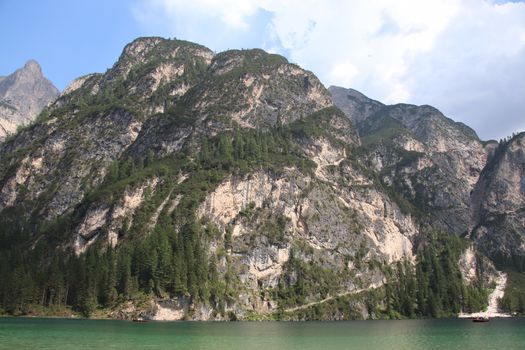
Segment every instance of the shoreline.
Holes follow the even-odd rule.
[[[510,314],[499,312],[499,301],[504,295],[505,290],[507,282],[507,274],[500,271],[495,281],[496,285],[494,289],[490,295],[488,299],[489,303],[485,311],[481,312],[471,313],[460,313],[457,318],[473,318],[477,317],[500,318],[506,318],[515,317]]]
[[[285,320],[240,320],[236,321],[224,320],[161,320],[147,319],[147,323],[177,323],[181,322],[196,323],[258,323],[262,322],[291,323],[319,322],[326,323],[342,322],[365,321],[408,321],[431,320],[440,321],[438,320],[468,319],[481,316],[487,316],[487,314],[480,312],[481,313],[460,314],[456,316],[435,318],[425,318],[385,319],[365,319],[343,320],[307,320],[303,321]],[[37,316],[31,315],[21,315],[17,316],[9,315],[0,315],[0,319],[40,319],[75,320],[98,321],[113,321],[134,322],[130,319],[106,318],[88,318],[77,316],[66,317],[60,316],[51,316],[41,315]],[[519,319],[524,318],[524,316],[514,315],[503,313],[493,313],[488,315],[491,319]]]

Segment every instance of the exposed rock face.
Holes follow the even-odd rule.
[[[5,180],[0,197],[0,210],[15,205],[16,201],[33,200],[46,196],[45,202],[38,208],[38,212],[28,213],[50,220],[70,211],[81,202],[86,192],[102,183],[110,164],[117,159],[131,146],[146,154],[145,147],[157,153],[178,151],[182,146],[182,142],[189,134],[188,129],[182,128],[173,134],[165,124],[174,123],[169,115],[151,118],[169,104],[166,98],[160,99],[155,96],[161,91],[171,99],[180,98],[177,92],[181,85],[195,84],[200,74],[204,72],[211,57],[211,51],[201,46],[185,42],[174,42],[157,38],[144,38],[127,45],[118,62],[105,75],[93,74],[79,79],[72,83],[50,109],[49,117],[32,129],[23,132],[0,150],[0,154],[21,150],[28,157],[25,163],[16,165],[15,159],[11,159],[12,172],[3,174]],[[81,107],[86,103],[101,106],[98,110],[87,110]],[[168,139],[164,139],[161,131],[152,139],[148,131],[162,129]],[[28,164],[32,164],[37,158],[42,166],[28,170]],[[19,198],[21,187],[28,190],[23,197]],[[29,152],[28,145],[36,146]],[[145,132],[140,132],[145,123]],[[125,98],[126,102],[116,102]]]
[[[140,123],[134,120],[132,115],[124,110],[117,109],[102,113],[95,114],[89,119],[82,120],[73,128],[65,130],[51,119],[43,125],[47,135],[32,152],[26,154],[25,161],[17,165],[13,163],[15,171],[4,175],[5,180],[0,197],[0,210],[16,205],[22,201],[36,201],[44,195],[48,199],[38,208],[34,208],[39,212],[27,213],[41,216],[48,220],[53,219],[63,214],[81,201],[87,188],[100,184],[103,180],[106,173],[106,168],[115,157],[121,154],[136,138],[140,129]],[[25,190],[24,195],[20,197],[21,188]],[[26,132],[31,133],[31,129]]]
[[[14,133],[18,127],[29,124],[36,118],[43,108],[58,97],[59,92],[53,84],[43,76],[40,65],[35,60],[31,60],[26,63],[24,67],[19,69],[9,76],[0,79],[0,142],[7,136]]]
[[[444,228],[453,233],[471,232],[480,249],[499,262],[522,265],[525,246],[523,235],[525,219],[522,212],[524,207],[523,176],[523,134],[516,135],[511,141],[498,147],[494,142],[481,143],[473,130],[463,124],[452,121],[430,106],[397,105],[385,106],[350,89],[331,87],[332,99],[351,119],[356,121],[364,144],[368,147],[371,163],[382,175],[382,179],[416,207],[432,217]]]
[[[508,141],[501,143],[483,171],[472,195],[472,224],[473,230],[471,236],[487,254],[499,263],[506,264],[517,264],[524,269],[525,255],[525,133],[520,133]]]
[[[60,97],[67,95],[68,95],[82,87],[83,84],[89,79],[96,75],[97,74],[90,74],[83,76],[76,79],[71,82],[64,90],[60,95]]]
[[[280,124],[286,124],[324,108],[332,105],[329,93],[312,73],[304,70],[297,66],[289,63],[281,56],[269,54],[261,50],[254,50],[240,51],[235,50],[222,53],[214,57],[206,78],[193,97],[193,112],[207,117],[209,127],[212,120],[223,125],[224,110],[231,113],[231,119],[227,123],[234,122],[237,126],[250,128],[259,127],[271,127]]]
[[[474,244],[472,244],[465,249],[461,255],[459,261],[459,267],[462,274],[463,278],[467,285],[469,284],[480,283],[489,289],[493,288],[493,285],[500,276],[500,272],[495,267],[493,262],[484,255],[480,253]]]
[[[25,149],[38,138],[38,146],[27,155],[29,164],[39,158],[44,165],[37,171],[21,171],[25,164],[18,164],[19,169],[4,175],[6,179],[0,200],[0,210],[13,205],[22,186],[30,191],[23,197],[35,200],[55,182],[56,186],[38,214],[49,220],[70,210],[81,201],[86,191],[100,184],[110,163],[126,151],[138,157],[142,157],[149,151],[159,157],[180,151],[190,136],[200,138],[236,126],[246,127],[265,126],[287,123],[330,105],[329,94],[312,74],[287,63],[285,59],[259,50],[225,52],[212,59],[212,52],[208,49],[192,43],[154,38],[141,38],[126,46],[118,62],[104,75],[93,74],[79,79],[72,83],[51,108],[49,118],[33,129],[21,134],[12,142],[0,150],[0,154]],[[126,98],[121,109],[104,108],[103,104]],[[85,102],[101,106],[101,111],[87,111],[81,107]],[[46,180],[42,183],[32,185],[35,177]],[[63,179],[71,174],[76,174],[74,178]]]
[[[329,91],[332,97],[333,103],[341,109],[353,122],[357,124],[363,121],[383,108],[383,104],[367,97],[358,91],[335,86],[330,86]]]
[[[116,202],[111,206],[107,208],[106,203],[101,203],[92,204],[85,214],[76,229],[76,234],[75,241],[73,246],[76,254],[84,253],[90,244],[94,243],[98,235],[105,235],[110,246],[115,247],[118,242],[118,238],[122,231],[127,229],[132,225],[134,216],[137,210],[144,201],[146,191],[155,191],[159,181],[156,177],[134,188],[129,188],[125,191],[121,200]]]
[[[486,162],[489,151],[482,144],[473,130],[461,123],[456,123],[431,106],[418,106],[403,104],[385,106],[354,91],[332,86],[331,90],[335,102],[351,119],[356,120],[361,137],[369,152],[369,158],[373,165],[380,173],[385,184],[392,187],[417,209],[422,210],[446,230],[457,234],[467,232],[470,224],[470,195]]]
[[[259,289],[276,288],[285,271],[291,252],[305,260],[342,276],[338,293],[347,294],[359,290],[381,286],[384,278],[382,271],[371,269],[365,261],[395,262],[405,257],[411,259],[413,255],[413,240],[419,232],[414,218],[401,212],[399,208],[388,196],[373,188],[373,180],[353,167],[346,159],[344,148],[323,138],[309,138],[301,141],[304,152],[316,163],[317,169],[311,176],[291,167],[280,174],[260,172],[252,173],[242,178],[231,177],[221,184],[204,200],[198,211],[200,217],[212,222],[226,235],[229,231],[233,239],[231,250],[231,262],[240,269],[239,276],[245,297],[240,300],[243,309],[263,313],[271,312],[277,305],[277,301],[260,296]],[[278,234],[269,230],[268,222],[274,222],[280,227]],[[319,296],[311,295],[309,301],[315,301]],[[351,145],[356,145],[359,139],[354,139]],[[214,251],[217,244],[211,244]]]

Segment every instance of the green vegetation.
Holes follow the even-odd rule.
[[[415,265],[405,258],[393,265],[382,264],[383,271],[388,279],[383,287],[355,295],[346,295],[338,296],[341,278],[334,271],[322,269],[291,257],[286,267],[284,276],[277,292],[280,308],[279,317],[289,319],[324,319],[328,317],[340,319],[363,318],[359,305],[366,305],[368,316],[374,318],[452,317],[463,310],[474,312],[484,309],[487,304],[488,292],[479,281],[467,286],[463,281],[458,265],[459,256],[466,247],[466,242],[459,238],[434,229],[427,229],[425,246],[417,253]],[[331,296],[330,300],[284,314],[284,309],[305,303],[306,298],[320,292],[319,300]],[[296,276],[293,280],[288,276]]]
[[[186,150],[186,156],[155,159],[152,154],[136,159],[126,157],[110,165],[104,182],[90,193],[73,213],[34,229],[33,219],[21,220],[20,206],[6,209],[0,214],[0,281],[0,308],[9,314],[29,314],[35,310],[69,308],[86,316],[92,315],[99,308],[112,308],[140,293],[157,297],[188,296],[197,301],[209,304],[223,314],[225,305],[234,300],[238,282],[228,258],[223,252],[231,244],[227,234],[223,239],[224,248],[210,255],[206,249],[211,239],[219,239],[217,229],[198,220],[195,215],[197,207],[207,195],[230,173],[243,174],[262,167],[268,171],[280,171],[287,166],[295,166],[308,173],[314,164],[304,156],[293,140],[296,128],[274,128],[270,132],[234,130],[204,140],[198,151]],[[119,234],[119,244],[114,250],[99,239],[78,257],[71,251],[58,247],[67,242],[89,208],[117,201],[127,189],[134,188],[155,177],[163,179],[155,193],[146,193],[144,201],[130,224],[126,220]],[[278,241],[285,224],[284,218],[277,217],[265,223],[261,230],[270,240]],[[154,227],[149,227],[151,216],[163,200],[180,196],[180,202],[173,212],[162,210]],[[177,185],[176,178],[184,173],[192,174],[187,180]],[[219,276],[219,262],[227,267]]]
[[[359,132],[362,137],[363,146],[367,147],[381,143],[389,146],[393,144],[392,140],[396,137],[409,133],[405,126],[397,120],[389,116],[389,111],[382,110],[368,118],[359,126]]]
[[[408,261],[398,262],[394,269],[390,270],[390,281],[385,285],[386,303],[385,313],[391,317],[398,314],[404,317],[448,317],[456,314],[463,310],[473,312],[481,310],[487,305],[488,291],[482,286],[480,280],[471,285],[465,285],[460,272],[458,264],[460,254],[466,247],[466,242],[456,236],[451,236],[436,229],[427,229],[427,243],[421,251],[417,254],[415,267],[411,265]]]
[[[267,132],[259,131],[243,131],[237,130],[220,134],[218,137],[208,140],[204,140],[201,149],[199,161],[197,165],[205,169],[216,169],[237,171],[243,173],[254,167],[279,171],[284,166],[289,166],[293,165],[306,172],[310,171],[314,168],[314,163],[303,155],[302,151],[299,148],[293,141],[293,135],[291,130],[287,128],[277,128]]]
[[[227,73],[215,78],[224,82],[229,81],[230,83],[232,78],[234,79],[248,73],[256,74],[273,70],[280,66],[288,63],[287,59],[281,55],[271,54],[259,49],[252,49],[248,50],[230,50],[217,54],[214,58],[214,62],[226,63],[230,60],[238,61],[235,68],[230,70]]]
[[[525,273],[510,270],[506,272],[508,277],[504,296],[500,302],[500,306],[505,312],[514,313],[523,316],[525,315]]]
[[[374,298],[378,293],[373,290],[367,292],[345,295],[303,308],[292,311],[281,311],[277,313],[276,318],[282,320],[356,320],[363,319],[367,314],[363,315],[363,305],[369,305],[378,303],[380,301]]]
[[[324,108],[304,118],[299,119],[291,123],[287,128],[293,133],[294,137],[300,140],[305,137],[314,138],[325,138],[335,145],[342,147],[348,147],[348,145],[339,138],[350,138],[357,134],[355,128],[342,111],[335,106],[330,107]]]
[[[156,159],[152,153],[136,158],[126,155],[110,164],[104,182],[88,194],[75,212],[45,225],[35,226],[35,218],[20,220],[24,215],[22,206],[4,209],[0,215],[0,308],[8,314],[30,314],[46,310],[55,313],[72,311],[88,316],[99,313],[101,308],[111,309],[140,295],[154,297],[184,296],[211,306],[225,317],[229,317],[225,307],[235,300],[239,285],[237,274],[226,251],[231,248],[231,231],[224,235],[211,224],[197,219],[195,212],[205,196],[230,174],[244,175],[256,169],[277,173],[290,166],[296,167],[304,174],[312,173],[316,165],[305,156],[299,145],[311,138],[324,137],[336,145],[344,146],[331,126],[332,118],[343,117],[338,109],[329,108],[285,126],[280,126],[266,131],[237,129],[221,133],[185,149],[179,156]],[[355,296],[336,297],[342,290],[343,282],[352,280],[353,276],[347,269],[339,271],[300,259],[301,250],[293,250],[277,289],[270,291],[279,304],[280,311],[275,318],[286,318],[285,310],[303,305],[309,301],[335,297],[319,304],[296,311],[300,319],[318,319],[341,314],[343,318],[359,318],[358,304],[365,302],[370,314],[380,318],[421,317],[440,317],[453,315],[462,309],[479,311],[486,301],[486,291],[478,285],[464,286],[456,263],[464,244],[462,240],[430,230],[426,246],[418,253],[415,266],[405,260],[389,267],[379,262],[368,262],[384,269],[388,281],[383,288]],[[119,234],[119,245],[115,248],[107,247],[100,238],[80,256],[61,248],[90,207],[114,203],[128,189],[135,188],[155,177],[163,179],[154,192],[147,191],[143,202],[131,221],[127,217]],[[257,231],[275,245],[281,243],[287,222],[284,216],[263,217]],[[170,213],[165,207],[152,227],[150,219],[162,201],[180,197],[179,205]],[[112,107],[114,99],[121,99],[115,90],[105,102],[86,110],[85,117]],[[366,251],[364,246],[353,258],[354,266],[361,266]],[[395,200],[407,211],[413,210],[413,206],[400,197]],[[207,248],[213,240],[220,243],[216,253],[209,253]],[[420,155],[415,152],[402,155],[411,163]],[[253,217],[253,207],[247,206],[240,216]],[[191,174],[184,182],[176,183],[181,174]],[[167,114],[178,119],[179,112],[168,110]],[[248,318],[260,320],[261,315],[251,314]],[[513,306],[519,298],[508,302]],[[394,196],[396,191],[386,192]]]
[[[349,272],[347,271],[338,272],[328,268],[324,268],[313,262],[306,262],[296,257],[293,248],[289,259],[283,267],[283,273],[276,291],[276,298],[279,302],[279,308],[283,310],[290,307],[299,306],[305,303],[308,297],[314,296],[318,299],[323,299],[331,295],[334,295],[341,290],[341,283]]]
[[[509,146],[513,140],[522,137],[525,133],[522,132],[517,134],[514,133],[513,135],[499,140],[498,144],[494,150],[494,152],[488,160],[486,165],[482,171],[480,177],[486,174],[490,174],[495,168],[499,163],[501,159],[507,151]]]

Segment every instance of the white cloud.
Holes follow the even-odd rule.
[[[400,0],[395,3],[388,1],[363,2],[359,1],[315,1],[302,5],[302,1],[275,2],[266,8],[274,12],[273,29],[279,38],[283,47],[288,50],[291,59],[315,71],[325,83],[348,86],[349,77],[345,74],[339,76],[334,74],[342,65],[355,67],[351,79],[352,86],[389,102],[402,102],[399,98],[408,101],[411,94],[401,77],[406,74],[411,57],[420,52],[430,51],[433,42],[457,10],[457,5],[452,1],[412,1]],[[315,23],[315,27],[308,26],[309,23]],[[293,40],[298,37],[307,39]]]
[[[202,20],[211,19],[220,19],[226,25],[238,29],[246,29],[249,25],[245,18],[252,15],[257,11],[258,7],[254,1],[238,0],[193,0],[189,1],[185,0],[151,0],[145,2],[143,6],[135,10],[136,15],[141,16],[146,12],[160,10],[170,17],[179,20],[185,17],[196,17]]]
[[[439,107],[455,119],[463,121],[478,131],[483,138],[500,138],[518,130],[522,130],[525,116],[525,45],[520,37],[525,28],[525,4],[508,4],[492,6],[488,2],[476,7],[478,1],[470,0],[458,12],[457,20],[453,21],[436,40],[432,51],[414,57],[409,74],[413,77],[409,88],[413,93],[413,103],[428,103]]]
[[[316,73],[324,83],[351,87],[387,103],[403,102],[432,104],[446,112],[450,116],[475,127],[484,138],[493,137],[497,138],[522,125],[525,97],[525,3],[479,0],[378,0],[374,1],[300,0],[194,0],[190,2],[179,0],[141,0],[141,4],[135,11],[137,18],[148,26],[158,26],[157,22],[164,23],[164,33],[199,42],[217,50],[242,47],[259,47],[284,54],[291,60]]]
[[[358,75],[359,71],[357,67],[352,64],[348,62],[344,62],[338,63],[333,64],[329,73],[329,78],[332,80],[340,80],[340,85],[345,86],[352,86],[354,77]]]

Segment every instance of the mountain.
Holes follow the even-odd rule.
[[[473,201],[472,212],[472,228],[471,239],[475,240],[494,261],[504,265],[516,265],[520,270],[525,270],[525,137],[525,133],[520,133],[503,141],[495,148],[492,156],[481,174],[480,178],[474,189],[472,196]]]
[[[43,75],[40,65],[35,60],[30,60],[23,67],[6,77],[0,77],[0,141],[8,135],[13,134],[19,126],[26,125],[34,121],[43,108],[58,97],[59,92],[53,84],[47,79]]]
[[[104,74],[95,73],[78,78],[40,115],[37,121],[0,145],[0,279],[0,307],[8,314],[29,314],[58,309],[63,315],[74,312],[101,317],[216,320],[235,319],[331,319],[445,316],[484,308],[497,274],[480,240],[459,237],[470,233],[474,213],[470,193],[497,152],[494,144],[481,142],[472,130],[447,118],[430,106],[384,105],[353,90],[326,89],[314,74],[278,56],[259,50],[232,50],[216,54],[207,48],[190,42],[153,37],[137,39],[126,46],[115,65]],[[346,103],[337,107],[341,97]]]
[[[481,141],[473,130],[464,124],[453,121],[431,106],[418,106],[402,104],[386,106],[367,98],[354,90],[337,87],[329,87],[335,102],[347,115],[350,119],[355,120],[372,166],[379,170],[384,182],[393,186],[396,192],[418,209],[424,209],[424,214],[433,216],[432,221],[451,233],[467,234],[492,258],[504,264],[522,266],[523,225],[519,218],[523,193],[520,180],[523,176],[523,152],[522,133],[501,141]],[[504,220],[508,213],[510,222]]]
[[[354,123],[358,124],[384,107],[384,104],[369,98],[357,91],[352,89],[335,86],[330,86],[329,91],[332,97],[333,103],[341,109]]]
[[[455,122],[445,116],[438,110],[430,106],[418,106],[403,104],[385,106],[367,98],[353,90],[332,87],[331,90],[335,95],[334,101],[345,101],[340,106],[352,120],[355,120],[368,155],[370,165],[378,171],[382,182],[388,185],[417,211],[429,221],[454,234],[463,234],[469,230],[471,201],[470,196],[492,149],[492,145],[481,142],[475,132],[464,124]],[[349,110],[346,106],[353,105]]]

